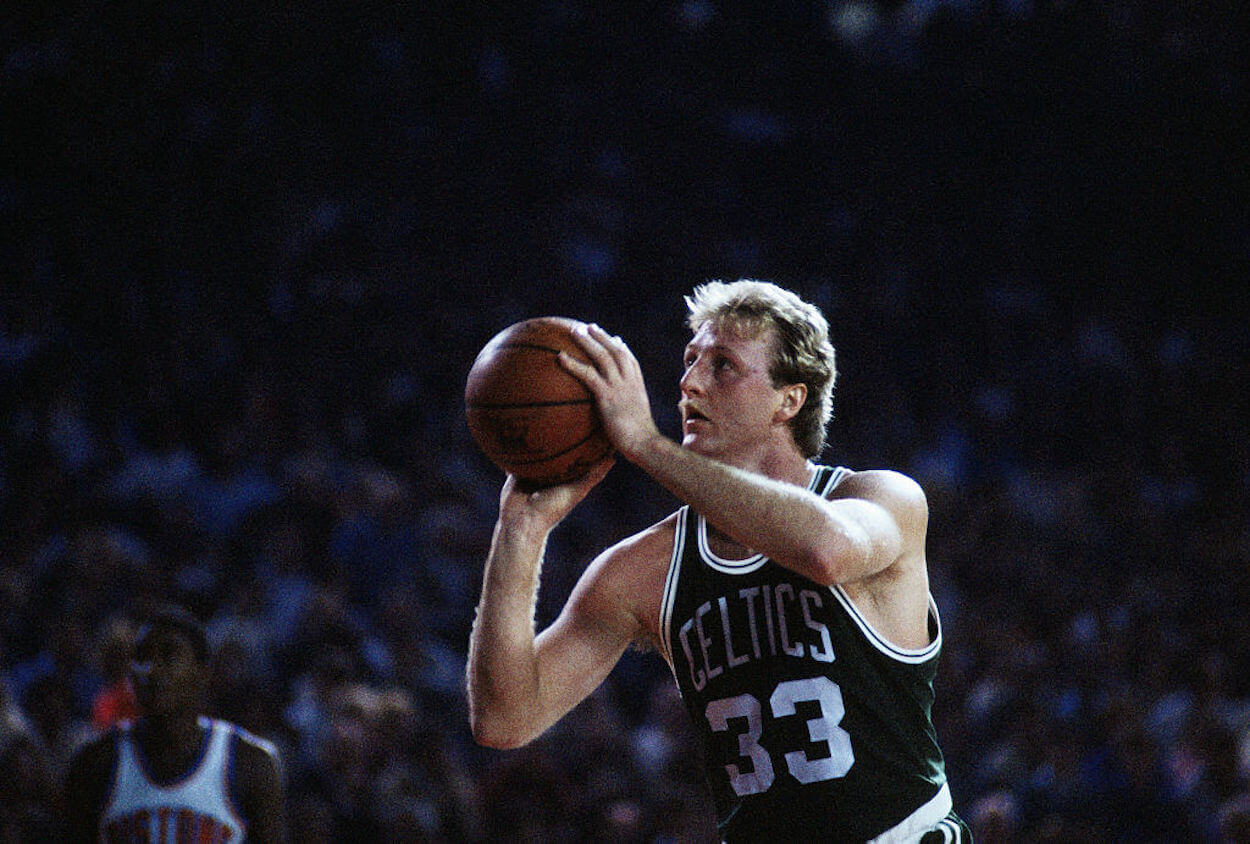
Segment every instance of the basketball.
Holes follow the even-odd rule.
[[[603,431],[593,397],[581,382],[561,367],[556,356],[562,350],[584,361],[586,357],[571,333],[583,323],[563,317],[545,316],[514,323],[493,337],[478,354],[466,380],[465,399],[468,427],[477,445],[495,465],[534,486],[547,486],[579,479],[612,449]]]

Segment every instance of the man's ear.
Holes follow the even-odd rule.
[[[773,419],[778,422],[788,422],[795,416],[804,405],[807,394],[807,388],[805,384],[799,383],[785,386],[782,391],[781,403]]]

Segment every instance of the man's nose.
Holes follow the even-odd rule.
[[[679,381],[679,387],[682,393],[691,395],[700,393],[702,390],[702,379],[699,373],[700,367],[697,361],[685,369]]]

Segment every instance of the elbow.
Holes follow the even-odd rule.
[[[484,747],[499,750],[513,750],[523,746],[528,742],[507,731],[497,729],[487,724],[478,721],[471,724],[472,734],[475,742]]]
[[[524,746],[532,740],[533,736],[511,724],[503,718],[483,712],[479,707],[471,706],[469,718],[471,733],[475,742],[482,746],[499,750],[513,750]]]
[[[516,689],[493,682],[490,674],[470,671],[465,688],[467,698],[469,727],[474,741],[482,746],[502,750],[517,749],[527,744],[538,735],[527,715],[534,708],[516,704],[523,697]]]
[[[846,573],[849,569],[845,557],[830,553],[812,553],[805,566],[807,577],[822,586],[829,587],[843,582],[849,579]]]
[[[875,546],[866,532],[861,530],[849,530],[840,535],[834,541],[809,549],[806,563],[807,577],[823,586],[832,586],[857,579],[872,571],[874,559],[880,555],[880,549]]]

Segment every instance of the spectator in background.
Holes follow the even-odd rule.
[[[14,700],[5,681],[4,672],[0,671],[0,773],[0,841],[39,841],[52,839],[57,829],[56,821],[60,813],[58,779],[45,746],[34,726]]]
[[[275,747],[229,723],[201,716],[208,678],[209,648],[202,624],[183,608],[167,607],[154,615],[137,636],[131,670],[142,717],[124,723],[88,744],[74,756],[65,784],[69,840],[86,843],[102,840],[164,841],[175,824],[193,823],[202,840],[246,840],[267,844],[286,841],[285,788]]]

